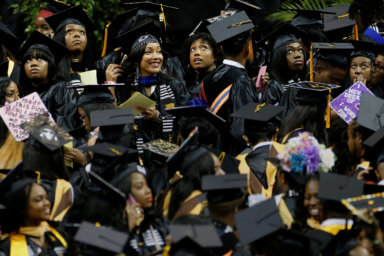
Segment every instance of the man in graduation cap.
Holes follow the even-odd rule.
[[[207,26],[207,28],[214,38],[222,47],[225,58],[222,65],[218,67],[207,77],[203,80],[199,96],[203,100],[207,102],[212,112],[220,116],[230,122],[230,133],[231,137],[228,141],[230,145],[226,146],[229,153],[238,153],[243,149],[245,144],[241,138],[244,124],[242,119],[229,117],[229,115],[241,107],[250,102],[258,102],[258,93],[252,80],[248,75],[245,66],[249,59],[250,51],[249,43],[251,31],[254,26],[252,22],[244,11],[243,11]],[[239,148],[234,147],[235,143]]]

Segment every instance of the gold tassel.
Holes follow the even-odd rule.
[[[354,25],[355,33],[355,40],[359,40],[358,29],[358,28],[357,24]]]
[[[40,171],[35,171],[36,175],[37,173],[37,179],[36,177],[37,181],[37,184],[41,184],[41,175]]]
[[[329,91],[327,103],[326,116],[326,127],[327,129],[330,128],[330,115],[331,111],[330,107],[331,97],[331,89],[328,89]]]
[[[313,68],[314,70],[313,65],[314,65],[313,62],[313,46],[311,43],[310,50],[310,82],[313,82],[314,79]]]
[[[225,158],[225,154],[227,154],[225,152],[221,152],[218,158],[220,162],[220,166],[221,166]]]
[[[108,30],[108,29],[111,23],[109,23],[108,25],[107,23],[104,33],[104,39],[103,48],[102,52],[101,57],[104,57],[106,53],[107,47]]]
[[[161,9],[162,13],[161,14],[163,18],[164,28],[166,33],[167,28],[166,27],[166,22],[165,15],[163,7],[163,4],[160,4]]]
[[[252,42],[253,44],[252,39],[252,34],[250,35],[249,44],[249,56],[250,60],[253,60],[254,58],[253,46]]]

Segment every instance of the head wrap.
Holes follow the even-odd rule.
[[[140,47],[149,43],[156,43],[160,44],[159,40],[154,36],[149,34],[145,34],[138,37],[134,42],[131,48],[131,53],[135,52]]]

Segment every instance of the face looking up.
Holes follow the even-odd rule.
[[[155,75],[160,72],[163,62],[163,55],[162,53],[160,44],[156,43],[148,43],[146,46],[145,50],[140,63],[140,76],[151,76]]]
[[[67,47],[70,52],[78,52],[83,53],[87,45],[87,37],[86,30],[82,25],[74,24],[67,24],[65,28],[65,42]]]
[[[287,60],[287,64],[288,68],[292,71],[299,71],[303,69],[305,64],[304,61],[304,51],[300,43],[296,42],[288,44],[286,49],[287,51],[287,57],[286,55]]]
[[[39,85],[41,83],[45,84],[47,82],[48,78],[48,62],[42,58],[34,57],[33,56],[25,62],[24,67],[27,78],[33,81],[39,81]],[[35,84],[34,82],[33,85]]]
[[[208,44],[208,42],[200,38],[199,38],[191,44],[190,48],[190,52],[189,56],[190,64],[194,70],[203,70],[210,71],[214,69],[215,65],[214,66],[214,61],[215,61],[212,47]]]

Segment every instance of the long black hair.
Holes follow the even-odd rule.
[[[72,66],[71,61],[69,55],[66,55],[59,61],[58,66],[58,71],[59,69],[58,77],[62,80],[66,81],[70,81],[70,75]],[[88,30],[87,32],[87,44],[83,53],[83,57],[81,62],[80,65],[84,67],[89,69],[93,69],[95,66],[95,59],[93,55],[92,50],[90,46],[90,40]],[[66,25],[61,27],[55,32],[53,39],[63,45],[66,45],[65,39],[66,31]]]
[[[206,153],[198,159],[192,164],[183,171],[183,178],[170,186],[171,195],[168,213],[168,219],[172,220],[182,204],[185,199],[187,199],[194,190],[201,190],[201,181],[203,176],[206,175],[214,174],[215,170],[214,167],[214,163],[212,157],[210,153]]]
[[[23,57],[21,65],[20,81],[22,94],[24,96],[34,91],[38,91],[39,92],[47,89],[47,85],[53,83],[51,82],[56,80],[57,74],[57,67],[55,63],[54,56],[50,53],[43,49],[34,47],[27,50]],[[41,87],[35,89],[32,85],[31,80],[27,77],[25,69],[25,64],[28,60],[35,59],[39,59],[39,58],[44,60],[48,62],[48,71],[47,78],[48,84],[40,84]]]
[[[301,80],[305,80],[306,72],[305,64],[301,71],[295,72],[291,71],[288,67],[287,58],[287,45],[283,45],[274,50],[271,60],[270,68],[271,78],[276,80],[281,83],[286,83],[291,79],[297,74]],[[304,52],[303,50],[304,58],[304,64],[306,61],[306,57]]]
[[[0,77],[0,107],[4,106],[5,103],[6,89],[10,84],[12,80],[10,78],[6,77]],[[8,133],[8,129],[6,125],[3,120],[4,119],[0,119],[0,148],[4,143]]]
[[[325,143],[325,137],[324,130],[325,126],[324,119],[325,110],[323,107],[319,106],[302,105],[298,105],[283,121],[280,129],[277,135],[277,141],[281,142],[286,134],[293,131],[298,128],[303,128],[304,130],[312,133],[314,137],[316,137],[320,143]]]

